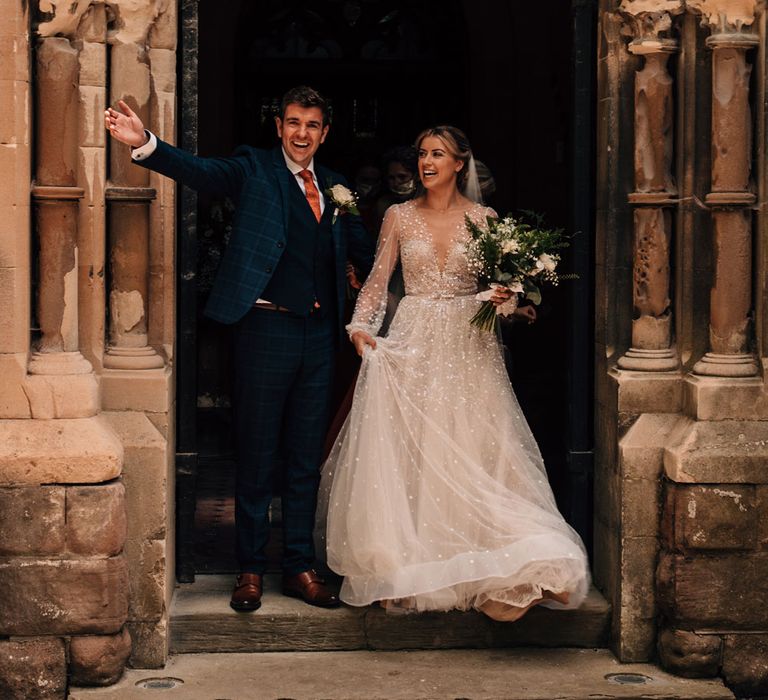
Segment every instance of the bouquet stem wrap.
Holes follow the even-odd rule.
[[[509,287],[514,293],[508,300],[497,306],[490,300],[497,288],[505,288],[505,286],[497,283],[492,283],[488,290],[478,293],[475,298],[483,303],[478,311],[471,320],[471,324],[476,326],[485,331],[495,331],[499,315],[508,316],[513,314],[517,307],[518,303],[518,298],[517,293],[522,291],[522,286],[516,285]]]

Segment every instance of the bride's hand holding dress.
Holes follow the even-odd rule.
[[[353,344],[358,355],[362,357],[366,347],[376,348],[376,339],[361,329],[350,333],[350,339]]]

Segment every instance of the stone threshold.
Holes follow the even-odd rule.
[[[358,608],[346,606],[330,610],[313,607],[280,594],[278,575],[266,575],[262,608],[252,613],[236,613],[228,605],[234,579],[232,575],[198,575],[194,584],[178,584],[170,614],[171,653],[262,652],[283,652],[349,650],[386,650],[514,647],[519,646],[554,647],[601,647],[607,644],[610,622],[610,605],[596,589],[592,589],[580,609],[563,611],[536,608],[515,624],[495,622],[477,612],[428,613],[401,615],[388,614],[377,606]]]
[[[144,700],[148,697],[187,700],[470,700],[629,700],[726,700],[735,698],[719,680],[686,679],[670,675],[651,664],[622,664],[606,649],[518,649],[456,650],[395,652],[376,651],[248,654],[188,654],[173,656],[163,670],[129,670],[117,685],[102,689],[70,688],[70,700]]]

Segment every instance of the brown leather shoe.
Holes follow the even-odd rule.
[[[305,603],[320,607],[331,608],[340,606],[339,598],[329,591],[324,580],[313,570],[311,569],[294,576],[283,576],[282,591],[284,595],[302,599]]]
[[[262,579],[262,575],[250,573],[242,573],[237,576],[235,587],[233,591],[230,603],[230,607],[239,612],[248,612],[257,610],[261,605],[261,600],[263,588]]]

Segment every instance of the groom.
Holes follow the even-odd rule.
[[[225,324],[236,324],[234,408],[238,461],[236,487],[236,547],[240,571],[229,605],[237,611],[252,611],[260,608],[270,526],[268,516],[277,469],[281,471],[284,542],[282,592],[315,606],[334,607],[340,603],[312,568],[314,560],[313,532],[321,456],[326,427],[334,350],[342,337],[347,258],[366,273],[372,265],[372,250],[359,216],[338,211],[326,190],[335,184],[346,184],[341,176],[317,164],[313,157],[329,132],[328,104],[317,91],[305,86],[290,89],[282,99],[280,116],[275,118],[280,145],[269,151],[241,145],[230,158],[199,158],[165,143],[143,128],[143,124],[124,102],[118,102],[122,113],[110,108],[105,113],[105,125],[115,139],[130,145],[134,162],[197,189],[231,197],[238,203],[232,233],[205,310],[206,315]]]

